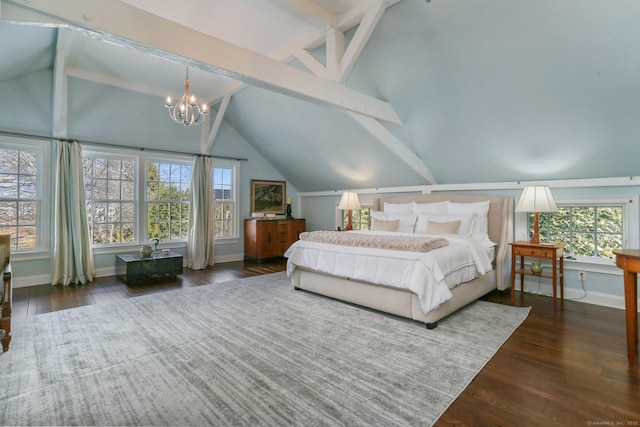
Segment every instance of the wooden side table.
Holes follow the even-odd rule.
[[[627,344],[627,352],[629,363],[634,363],[638,345],[638,311],[637,302],[638,296],[637,275],[640,271],[640,250],[636,249],[621,249],[613,251],[616,256],[616,265],[623,270],[624,278],[625,308],[626,318]]]
[[[562,243],[532,243],[524,241],[511,242],[512,252],[511,289],[511,303],[514,304],[515,292],[515,275],[520,273],[520,291],[523,292],[524,280],[525,275],[548,278],[552,280],[554,307],[557,299],[557,294],[556,287],[559,282],[561,300],[564,300],[564,265],[563,250],[565,245]],[[525,257],[532,257],[552,260],[552,272],[533,273],[530,269],[525,269],[524,261]],[[516,257],[520,257],[519,269],[516,265]]]

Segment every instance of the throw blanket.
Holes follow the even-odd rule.
[[[448,240],[443,238],[426,237],[375,235],[366,235],[358,233],[343,232],[337,231],[316,231],[312,232],[304,232],[300,234],[300,240],[304,240],[328,244],[363,247],[368,247],[380,249],[409,251],[416,252],[425,252],[445,246],[449,244]]]

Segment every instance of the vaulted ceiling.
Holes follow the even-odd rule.
[[[54,103],[64,103],[59,75],[155,97],[179,96],[187,64],[193,91],[215,108],[205,131],[184,129],[195,143],[188,151],[212,153],[231,127],[300,191],[467,182],[600,177],[637,175],[640,129],[640,4],[634,0],[579,0],[526,2],[509,0],[384,0],[128,0],[107,2],[99,0],[0,0],[0,85],[41,70],[54,69]],[[54,107],[53,133],[59,132],[64,108]]]

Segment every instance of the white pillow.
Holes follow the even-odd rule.
[[[427,226],[429,221],[439,223],[445,223],[450,222],[461,221],[456,234],[468,237],[471,237],[471,231],[474,218],[472,214],[420,214],[415,227],[415,234],[427,234]]]
[[[443,202],[425,203],[420,203],[412,202],[413,206],[413,212],[416,216],[422,213],[429,214],[446,214],[448,207],[447,201],[441,201]]]
[[[384,213],[394,213],[409,214],[413,213],[413,207],[412,203],[390,203],[384,202]]]
[[[489,209],[490,205],[490,201],[488,199],[487,201],[475,202],[464,203],[447,201],[447,213],[456,214],[475,214],[479,216],[488,216]]]
[[[479,240],[489,240],[488,231],[488,214],[490,205],[490,201],[464,203],[448,201],[448,205],[447,212],[451,214],[474,214],[474,219],[470,237]]]
[[[384,221],[389,221],[398,219],[399,221],[398,227],[396,231],[399,232],[413,233],[416,221],[416,217],[412,214],[389,213],[377,211],[371,213],[373,219]]]

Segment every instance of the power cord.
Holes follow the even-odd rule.
[[[579,278],[583,294],[582,296],[575,298],[565,298],[565,300],[573,301],[577,301],[583,299],[587,296],[587,292],[584,283],[585,277],[584,279],[584,274],[580,274]],[[534,295],[551,297],[553,295],[549,293],[540,293],[541,285],[541,278],[542,277],[538,276],[538,283],[537,290],[534,292],[530,290],[525,290],[523,291]]]
[[[582,296],[575,298],[568,299],[568,300],[575,301],[583,299],[587,296],[587,292],[585,287],[584,284],[584,280],[585,280],[583,272],[580,272],[579,277],[582,289],[584,293]]]

